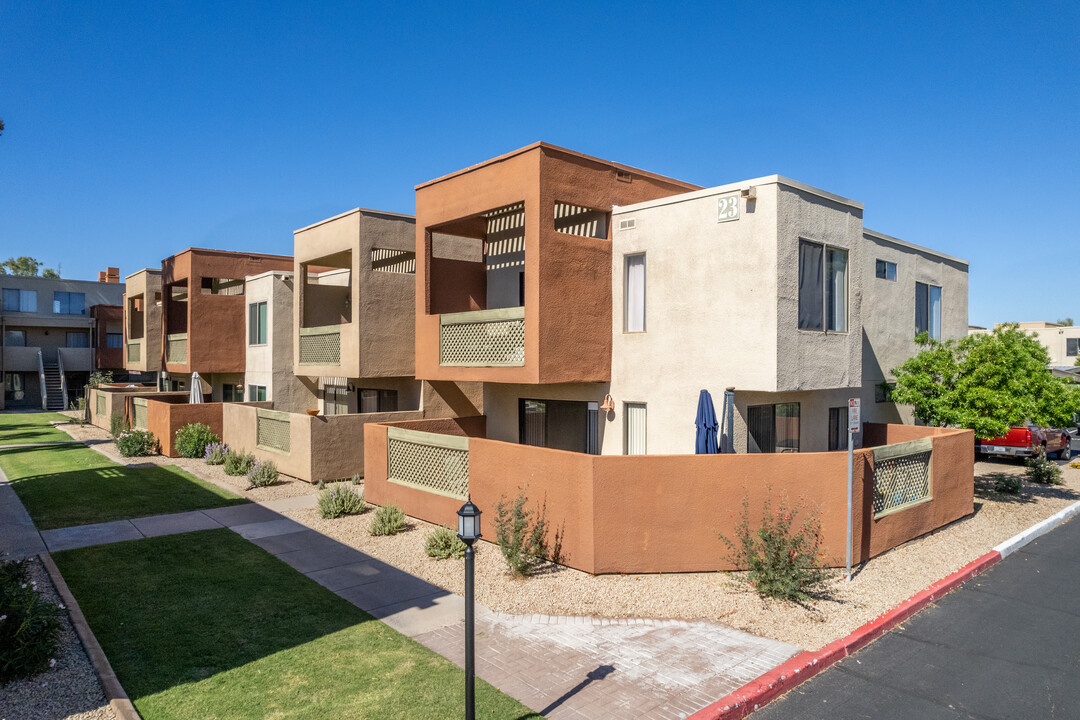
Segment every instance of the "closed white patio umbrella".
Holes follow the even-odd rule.
[[[198,372],[193,372],[191,379],[191,385],[189,399],[189,404],[204,403],[204,397],[202,387],[202,382]]]

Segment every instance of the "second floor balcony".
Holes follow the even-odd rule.
[[[440,319],[440,346],[439,351],[440,365],[466,367],[519,367],[525,365],[525,307],[513,307],[488,310],[441,314]]]

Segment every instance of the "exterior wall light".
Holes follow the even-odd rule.
[[[600,406],[600,409],[609,412],[614,410],[615,405],[612,397],[610,394],[606,394],[603,402]]]

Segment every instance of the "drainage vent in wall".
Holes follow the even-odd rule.
[[[636,226],[636,219],[625,219],[619,221],[619,227],[620,231],[634,229]]]

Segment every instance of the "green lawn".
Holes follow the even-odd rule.
[[[128,694],[145,720],[280,719],[314,720],[364,718],[387,720],[461,718],[464,706],[464,672],[449,661],[376,620],[231,531],[222,529],[111,544],[57,553],[53,556]],[[477,717],[505,719],[539,718],[513,699],[477,679]]]
[[[0,465],[39,530],[242,504],[247,500],[200,479],[174,466],[125,467],[82,445],[63,445],[43,448],[16,448],[0,449]]]
[[[49,421],[69,421],[70,419],[57,413],[47,412],[39,413],[6,413],[0,414],[0,445],[61,441],[72,441],[70,435],[49,425]]]

